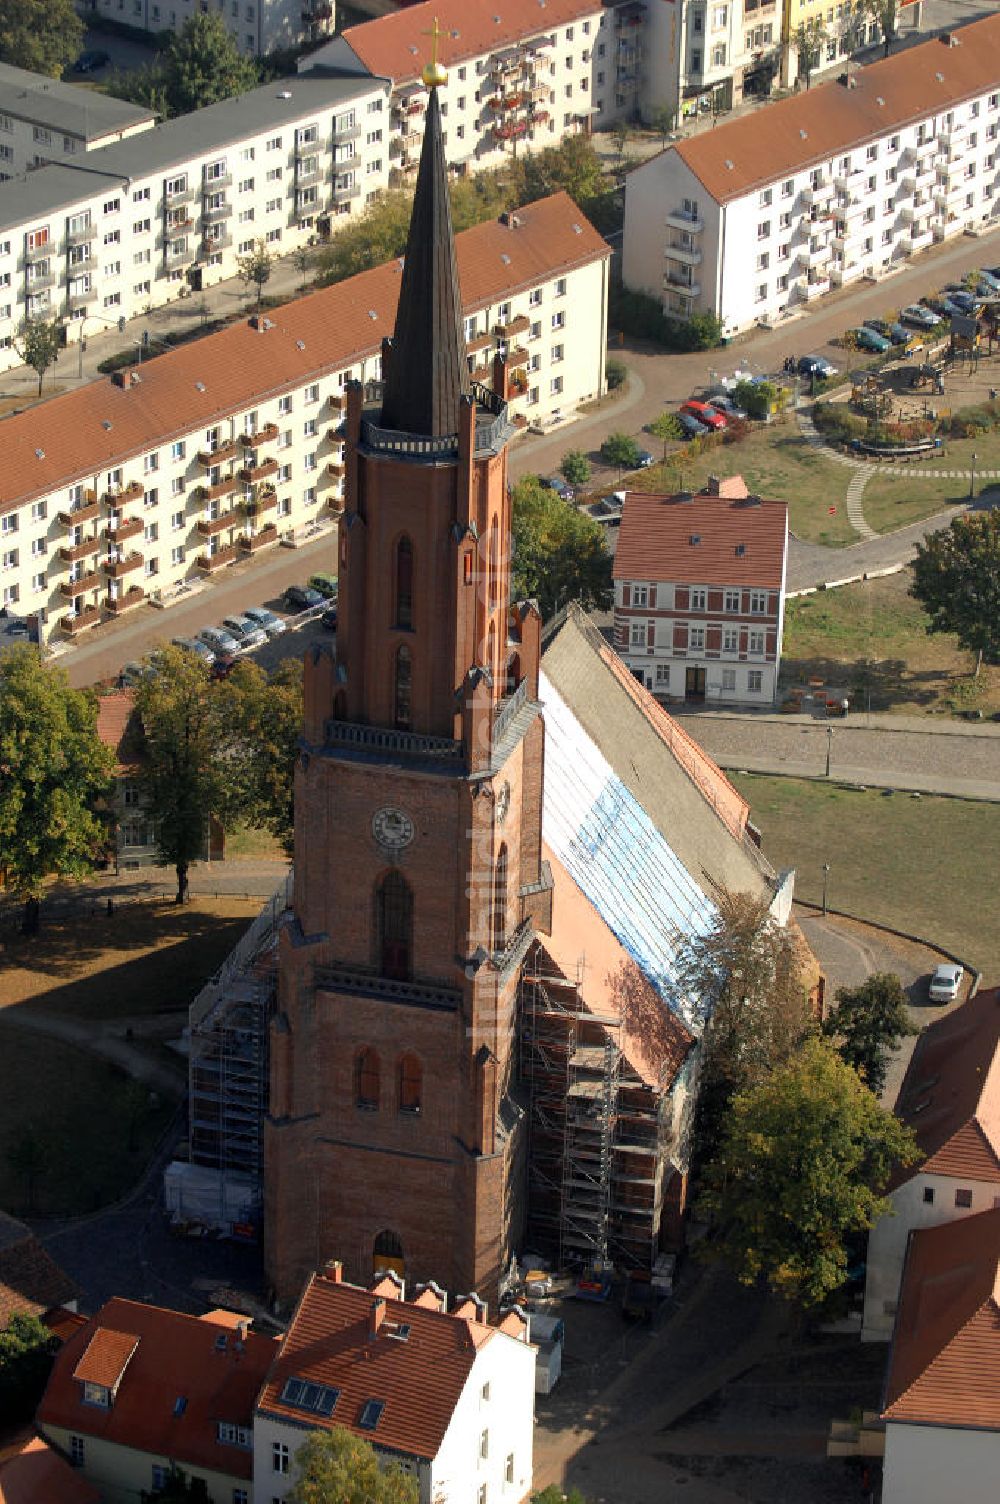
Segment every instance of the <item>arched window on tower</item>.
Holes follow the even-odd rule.
[[[499,593],[499,558],[498,535],[498,521],[495,515],[490,526],[489,551],[489,601],[491,610],[496,606]]]
[[[494,874],[492,902],[492,944],[495,952],[505,949],[507,938],[507,850],[506,845],[501,845],[498,854]]]
[[[412,684],[412,661],[410,649],[404,644],[397,649],[395,657],[394,676],[394,724],[396,729],[409,730],[411,725]]]
[[[398,1068],[398,1108],[400,1112],[415,1114],[419,1114],[422,1103],[422,1068],[419,1060],[415,1055],[408,1053],[401,1058]]]
[[[495,624],[491,620],[487,634],[486,665],[495,684],[496,681],[495,645],[496,639]]]
[[[355,1077],[355,1102],[357,1107],[367,1110],[377,1110],[379,1105],[380,1087],[380,1067],[378,1053],[372,1047],[365,1047],[356,1054],[354,1067]]]
[[[376,897],[377,945],[377,959],[381,975],[392,980],[410,980],[412,965],[412,942],[413,908],[412,892],[404,877],[397,870],[390,870],[378,886]]]
[[[375,1237],[373,1245],[373,1274],[390,1269],[401,1276],[404,1272],[404,1262],[403,1245],[397,1233],[387,1229],[382,1231]]]
[[[411,629],[413,625],[413,550],[411,540],[405,535],[399,539],[396,548],[395,590],[395,627],[406,630]]]

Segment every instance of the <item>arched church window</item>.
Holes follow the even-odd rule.
[[[411,540],[405,535],[399,539],[396,548],[395,590],[395,626],[407,630],[413,627],[413,550]]]
[[[489,553],[489,600],[491,609],[496,606],[499,593],[499,567],[498,522],[495,515],[490,526]]]
[[[497,858],[494,874],[492,912],[493,950],[502,951],[506,945],[507,913],[507,845],[501,845]]]
[[[404,1271],[404,1258],[402,1241],[396,1233],[386,1228],[376,1236],[373,1243],[373,1272],[392,1270],[401,1275]]]
[[[377,1052],[372,1047],[365,1047],[355,1056],[355,1102],[358,1107],[368,1110],[377,1109],[379,1105],[380,1087],[380,1064]]]
[[[412,959],[413,902],[411,889],[403,876],[397,870],[391,870],[384,877],[377,890],[377,928],[378,962],[381,975],[390,979],[404,981],[410,979]]]
[[[519,686],[521,676],[520,656],[516,653],[512,653],[508,661],[505,692],[509,695]]]
[[[411,725],[412,688],[412,659],[409,647],[404,644],[397,649],[395,657],[394,688],[394,724],[396,729],[409,730]]]
[[[400,1059],[398,1070],[398,1107],[401,1112],[416,1114],[420,1113],[422,1102],[422,1069],[419,1059],[409,1052]]]

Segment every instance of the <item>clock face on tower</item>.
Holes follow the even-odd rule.
[[[376,811],[372,819],[372,833],[375,840],[380,846],[390,851],[400,851],[410,844],[414,836],[414,827],[412,819],[400,809],[391,807],[384,807]]]

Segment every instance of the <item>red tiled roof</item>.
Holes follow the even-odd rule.
[[[680,142],[667,150],[674,150],[716,200],[722,203],[741,196],[755,186],[767,184],[844,154],[867,141],[913,122],[941,116],[952,106],[997,84],[997,57],[1000,52],[1000,14],[990,14],[952,32],[958,44],[950,47],[938,37],[852,72],[850,88],[838,81],[821,84]]]
[[[4,1328],[14,1314],[42,1316],[49,1310],[76,1299],[79,1294],[77,1287],[59,1267],[27,1226],[0,1212],[0,1328]]]
[[[73,1378],[81,1382],[88,1382],[112,1389],[119,1383],[130,1360],[138,1347],[138,1338],[132,1333],[119,1331],[100,1326],[91,1335],[86,1348],[73,1373]]]
[[[393,334],[402,263],[396,260],[268,312],[272,327],[261,333],[244,321],[142,364],[140,384],[123,389],[108,379],[94,382],[3,420],[4,463],[0,479],[0,512],[80,479],[92,484],[96,473],[233,413],[380,351],[382,339]],[[458,234],[456,247],[464,310],[470,314],[560,273],[611,255],[610,248],[565,192],[561,192],[517,210],[516,227],[493,220]]]
[[[137,728],[133,721],[135,701],[133,692],[127,688],[102,694],[98,700],[96,730],[101,742],[116,754],[118,772],[122,773],[137,766],[134,743]]]
[[[897,1115],[913,1129],[924,1160],[899,1174],[897,1184],[917,1173],[928,1172],[1000,1183],[1000,988],[985,990],[927,1029],[919,1041],[906,1072],[896,1106]]]
[[[97,1487],[87,1481],[41,1438],[35,1436],[17,1442],[0,1452],[0,1504],[99,1504],[101,1494]]]
[[[174,1458],[183,1466],[205,1467],[245,1479],[252,1475],[252,1452],[217,1440],[217,1426],[220,1421],[251,1427],[254,1401],[275,1353],[275,1341],[249,1331],[240,1348],[227,1325],[173,1311],[116,1298],[106,1303],[87,1326],[68,1340],[58,1355],[37,1415],[38,1425],[59,1427],[157,1456]],[[81,1401],[81,1371],[105,1384],[129,1342],[138,1343],[123,1373],[114,1403],[107,1410]],[[220,1334],[227,1338],[224,1351],[215,1346]]]
[[[430,30],[436,19],[440,29],[437,52],[439,61],[447,67],[571,23],[589,16],[600,17],[601,5],[597,0],[487,0],[474,5],[465,0],[426,0],[344,30],[343,38],[373,74],[391,78],[397,83],[419,78],[423,65],[431,60]]]
[[[436,1456],[470,1373],[478,1348],[496,1336],[496,1329],[463,1315],[439,1312],[419,1303],[386,1298],[385,1323],[375,1338],[369,1334],[373,1292],[317,1274],[307,1284],[258,1401],[257,1411],[302,1422],[303,1411],[279,1399],[288,1378],[299,1378],[334,1388],[340,1393],[330,1417],[309,1414],[310,1425],[341,1426],[380,1447],[426,1459]],[[368,1400],[384,1401],[384,1409],[374,1432],[357,1424]],[[411,1328],[405,1342],[389,1335],[389,1330],[400,1323]]]
[[[704,493],[667,495],[628,492],[625,499],[613,571],[615,580],[640,580],[779,589],[783,581],[788,509],[785,502],[733,499]]]
[[[993,1209],[910,1234],[887,1381],[884,1417],[888,1420],[1000,1430],[1000,1209]]]

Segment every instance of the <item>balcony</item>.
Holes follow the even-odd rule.
[[[507,352],[507,365],[509,370],[516,370],[522,367],[526,367],[530,358],[529,351],[522,347],[514,347]]]
[[[58,556],[63,562],[71,564],[76,563],[99,550],[101,545],[99,537],[95,534],[74,545],[62,545],[58,551]]]
[[[101,572],[97,570],[93,570],[88,573],[60,583],[59,590],[63,597],[71,600],[100,588],[103,584],[103,578]]]
[[[247,484],[254,484],[276,474],[278,470],[278,462],[272,458],[264,461],[254,466],[244,466],[238,472],[240,479]]]
[[[267,525],[258,532],[252,535],[242,537],[239,541],[239,549],[244,553],[252,555],[265,548],[278,543],[279,537],[276,525],[272,523]]]
[[[222,191],[232,187],[232,174],[227,172],[221,175],[211,177],[205,176],[202,181],[201,190],[203,194],[207,194]]]
[[[106,540],[122,543],[143,533],[144,529],[144,522],[139,518],[117,519],[111,518],[103,530],[102,537]]]
[[[345,186],[337,186],[335,183],[332,193],[332,203],[337,204],[344,203],[359,197],[361,193],[361,188],[360,184],[355,182]]]
[[[489,349],[493,346],[495,336],[492,333],[488,332],[466,343],[466,354],[471,356],[481,351]]]
[[[224,463],[229,460],[236,457],[240,446],[238,440],[229,440],[212,450],[198,451],[197,460],[202,467],[207,468]]]
[[[702,260],[702,253],[700,249],[673,244],[668,244],[664,251],[665,256],[687,266],[698,266]]]
[[[675,271],[668,266],[664,276],[664,286],[672,290],[680,291],[693,298],[700,294],[700,284],[684,276],[679,268]]]
[[[107,558],[103,564],[104,571],[110,578],[117,579],[121,578],[137,569],[142,567],[144,563],[144,556],[137,552],[132,552],[122,558]]]
[[[96,238],[97,232],[96,228],[92,223],[72,230],[67,227],[66,238],[67,247],[79,246],[91,242]]]
[[[346,467],[343,462],[333,461],[328,461],[326,469],[329,476],[334,479],[339,479],[343,477],[346,471]]]
[[[41,291],[52,288],[56,282],[56,273],[50,270],[35,276],[29,275],[26,282],[27,294],[29,298]]]
[[[142,604],[145,600],[145,593],[142,587],[134,585],[127,591],[116,597],[108,596],[105,601],[106,608],[116,617]]]
[[[196,196],[196,190],[191,186],[187,186],[170,192],[165,186],[163,197],[165,206],[175,208],[193,201]]]
[[[203,224],[213,224],[222,222],[232,216],[233,210],[233,205],[227,202],[212,206],[206,205],[202,207],[201,218]]]
[[[28,266],[46,258],[54,252],[54,246],[51,242],[47,241],[33,247],[26,245],[23,254],[23,265]]]
[[[497,325],[497,332],[503,337],[508,339],[519,334],[528,332],[531,326],[531,321],[526,315],[520,315],[505,325]]]
[[[295,186],[300,189],[320,181],[324,175],[323,168],[317,159],[313,157],[307,160],[313,164],[307,167],[301,158],[296,157]]]
[[[61,510],[57,515],[59,521],[68,526],[82,525],[98,517],[100,512],[101,504],[93,490],[89,489],[84,492],[84,501],[68,509]]]
[[[200,518],[196,523],[197,531],[203,536],[214,536],[241,523],[241,515],[238,508],[234,508],[213,518]]]
[[[701,232],[704,228],[704,220],[699,217],[689,215],[682,210],[666,214],[664,222],[667,228],[679,230],[694,234]]]
[[[248,500],[244,500],[243,506],[247,516],[251,518],[277,507],[277,496],[274,487],[264,485],[259,490],[258,495]]]
[[[98,288],[91,286],[86,289],[68,293],[67,301],[70,310],[77,310],[96,302],[98,298]]]
[[[228,231],[221,234],[202,236],[201,247],[204,254],[209,256],[228,248],[232,245],[232,236]]]
[[[354,125],[339,128],[334,124],[331,136],[332,145],[345,144],[358,139],[362,133],[362,125],[356,122]]]
[[[141,498],[144,494],[144,485],[136,479],[123,486],[110,486],[101,499],[110,507],[116,507],[124,500]]]
[[[855,262],[844,266],[831,268],[830,278],[832,286],[836,287],[847,286],[863,277],[864,267],[860,262]]]
[[[200,554],[196,560],[196,567],[205,573],[210,574],[227,566],[232,563],[240,556],[241,550],[237,542],[226,547],[221,548],[210,554],[206,553]]]
[[[99,624],[101,620],[101,612],[99,606],[90,606],[77,613],[64,615],[60,623],[62,630],[71,636],[75,636],[82,632]]]

